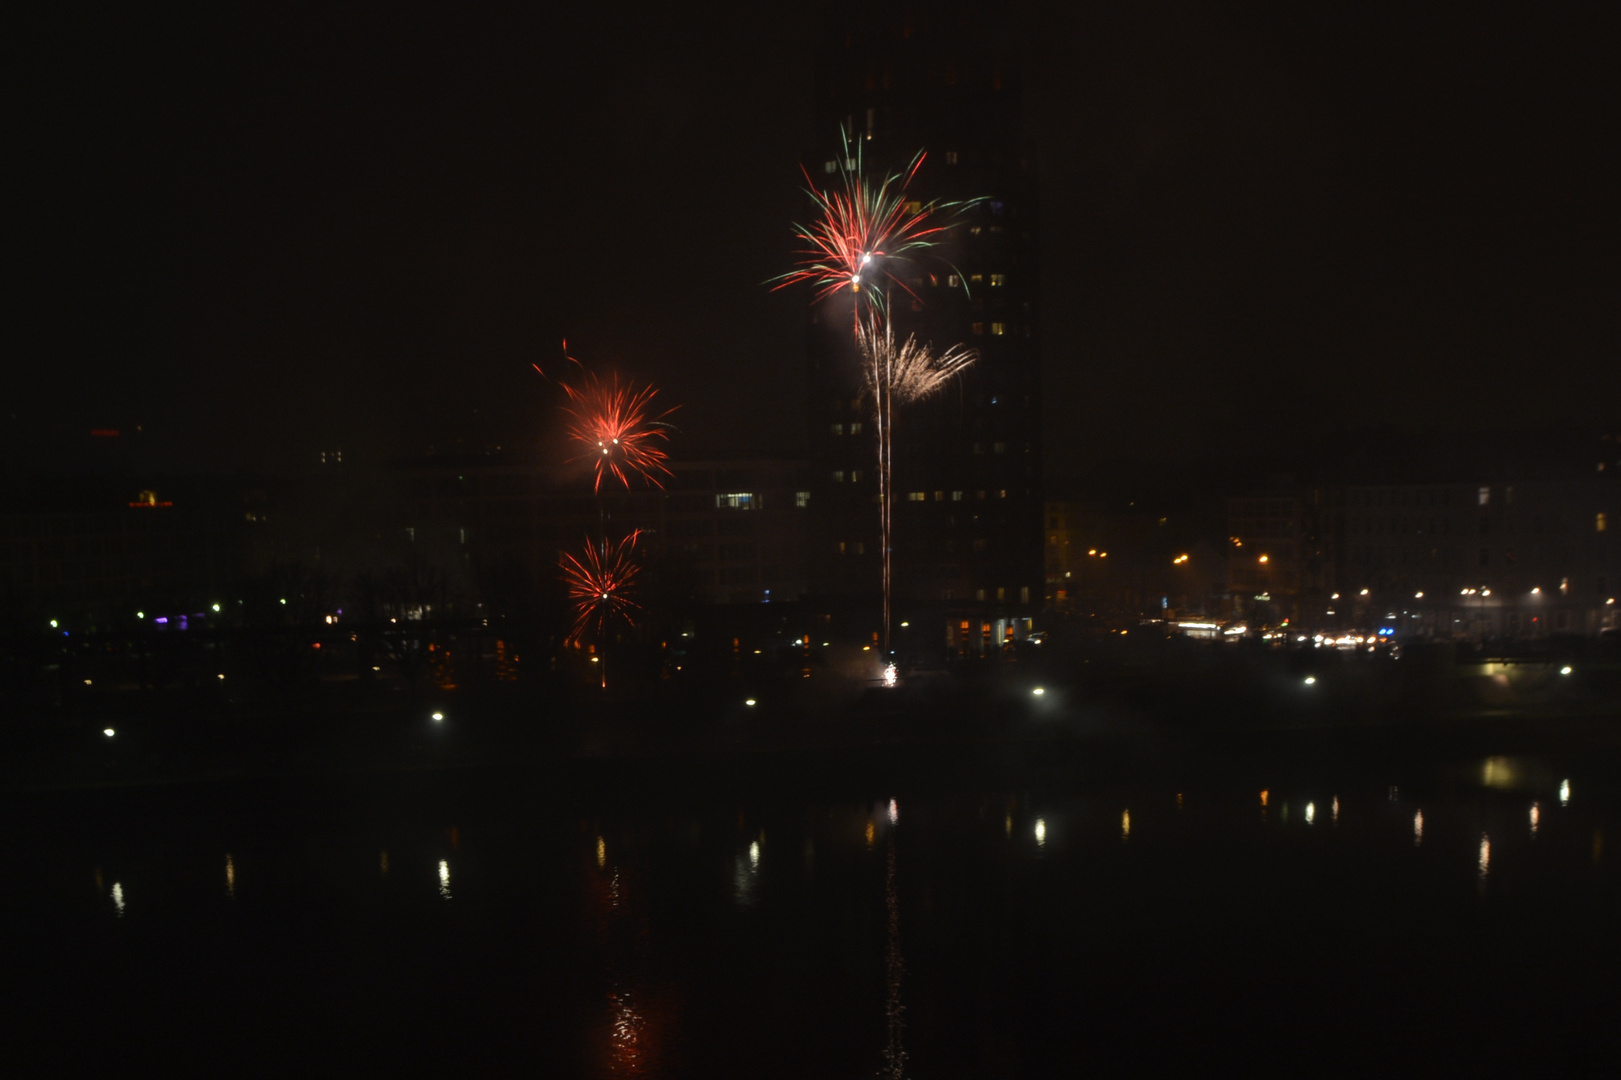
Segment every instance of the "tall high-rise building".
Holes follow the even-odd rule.
[[[915,654],[984,654],[1025,633],[1042,604],[1043,580],[1037,224],[1033,151],[1023,127],[1022,82],[1005,20],[995,5],[878,3],[842,5],[831,10],[817,62],[815,151],[806,165],[815,183],[836,184],[844,132],[858,146],[869,175],[904,169],[919,149],[928,153],[908,192],[916,200],[969,201],[937,248],[912,262],[889,267],[909,288],[890,288],[890,307],[897,341],[911,334],[938,348],[966,344],[980,358],[966,374],[928,401],[897,408],[894,427],[893,596],[896,651]],[[853,296],[846,292],[811,309],[807,409],[813,507],[810,568],[813,591],[827,607],[876,613],[881,580],[875,442],[871,403],[862,393],[859,356],[851,333]]]

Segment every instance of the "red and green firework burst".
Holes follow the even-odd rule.
[[[919,201],[908,197],[908,187],[925,159],[921,150],[902,173],[892,173],[875,180],[864,173],[860,140],[852,143],[842,130],[843,152],[835,164],[840,186],[832,190],[820,190],[805,170],[806,188],[817,214],[809,224],[796,224],[793,229],[800,242],[797,268],[775,279],[774,290],[802,282],[813,285],[817,302],[847,289],[856,295],[856,318],[859,325],[863,307],[881,317],[886,307],[882,281],[888,280],[915,297],[905,280],[889,269],[894,260],[906,260],[935,244],[950,223],[934,224],[936,216],[945,211],[958,212],[970,204],[959,202]]]

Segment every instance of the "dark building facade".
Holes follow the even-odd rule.
[[[806,165],[815,183],[835,183],[844,130],[858,146],[869,176],[904,169],[919,149],[928,153],[908,192],[913,199],[968,203],[937,248],[914,261],[885,267],[908,286],[890,288],[890,309],[897,341],[911,334],[939,349],[965,344],[979,353],[975,365],[934,398],[897,408],[893,431],[893,619],[936,628],[927,633],[953,655],[981,654],[1025,633],[1042,605],[1044,581],[1034,160],[1022,129],[1021,81],[996,6],[879,4],[844,6],[830,13],[817,65],[815,151]],[[877,624],[881,573],[875,433],[851,328],[853,296],[841,293],[811,309],[807,410],[812,516],[808,563],[812,592],[820,603]]]

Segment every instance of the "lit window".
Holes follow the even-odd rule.
[[[1005,322],[991,322],[991,334],[994,336],[1004,336],[1007,331],[1007,326]]]
[[[845,470],[834,470],[832,474],[832,480],[836,483],[842,483],[845,479]]]
[[[986,597],[985,589],[977,589],[975,596],[977,601],[984,601]]]
[[[795,497],[795,504],[797,508],[807,508],[810,500],[810,491],[797,491]]]
[[[1002,587],[998,587],[996,591],[996,599],[999,601],[1005,601],[1005,594],[1006,590]]]
[[[917,492],[910,492],[907,497],[909,501],[921,502],[926,501],[927,496],[926,492],[919,491]]]
[[[962,501],[964,493],[963,491],[958,490],[951,492],[951,501]]]
[[[984,334],[984,322],[973,322],[971,325],[971,333],[976,336]]]
[[[1487,486],[1483,486],[1478,489],[1478,505],[1485,506],[1489,504],[1490,498],[1490,488]]]
[[[831,424],[832,434],[836,436],[842,436],[844,433],[844,424],[840,423]]]
[[[864,542],[856,542],[854,545],[855,554],[860,555],[864,555]]]
[[[862,474],[860,470],[852,470],[850,474],[851,482],[854,483],[860,483]]]
[[[836,547],[839,554],[845,554],[847,546],[846,543],[841,541],[837,543]]]
[[[824,163],[824,171],[828,174],[834,174],[837,170],[837,160],[829,160]]]
[[[1600,512],[1595,515],[1595,530],[1598,532],[1605,532],[1607,529],[1607,519],[1605,513]]]
[[[983,279],[982,275],[978,273],[970,274],[969,280],[971,284],[977,285],[983,283]]]
[[[998,499],[1007,499],[1007,491],[1004,489],[998,491]]]
[[[852,436],[862,434],[862,423],[858,421],[859,422],[852,422],[849,427],[849,431]]]
[[[976,236],[980,235],[982,231],[981,227],[977,225],[970,227],[969,231],[971,235]]]
[[[959,156],[957,151],[947,151],[945,154],[946,164],[955,165],[959,163]]]
[[[934,502],[943,501],[944,497],[944,491],[934,491]]]
[[[950,274],[947,279],[948,286],[955,288],[961,287],[962,281],[960,275],[954,274]]]
[[[755,495],[751,493],[728,493],[716,495],[716,508],[724,508],[748,510],[755,508]]]
[[[1006,442],[993,442],[992,452],[995,454],[1005,454],[1006,450]]]
[[[1020,603],[1029,603],[1029,586],[1020,586]]]
[[[1006,285],[1006,273],[992,273],[990,276],[990,285],[993,287],[1001,287]]]

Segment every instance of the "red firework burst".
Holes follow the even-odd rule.
[[[641,609],[628,595],[641,568],[634,558],[634,551],[640,530],[636,530],[617,542],[605,540],[599,544],[587,539],[583,559],[562,552],[559,562],[576,616],[571,637],[578,638],[588,629],[594,629],[600,635],[613,620],[620,618],[634,627],[633,612]]]
[[[810,225],[795,225],[794,230],[804,245],[797,251],[800,267],[776,279],[775,290],[802,282],[814,285],[817,302],[846,289],[858,294],[857,320],[860,320],[860,301],[881,314],[884,308],[883,290],[870,287],[879,274],[915,297],[907,283],[889,270],[886,264],[930,247],[948,224],[932,225],[933,217],[942,210],[959,210],[969,204],[909,201],[906,189],[922,164],[925,155],[919,151],[904,173],[887,175],[875,182],[863,174],[859,140],[853,147],[846,136],[842,155],[837,164],[843,190],[825,191],[817,189],[806,170],[807,190],[817,214]]]
[[[658,474],[671,475],[665,463],[668,455],[662,444],[668,441],[669,425],[663,421],[674,409],[652,416],[650,406],[657,392],[654,387],[622,384],[616,374],[606,383],[587,371],[579,387],[563,383],[569,403],[564,409],[571,419],[568,436],[583,449],[573,460],[592,460],[595,473],[595,489],[599,491],[604,475],[611,475],[628,488],[632,474],[655,486],[662,486]]]

